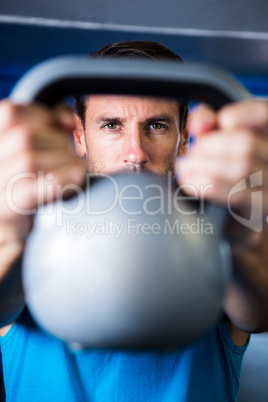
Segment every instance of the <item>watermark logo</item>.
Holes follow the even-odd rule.
[[[94,183],[92,188],[90,175],[87,175],[86,190],[74,184],[62,186],[58,184],[53,184],[54,176],[40,171],[36,174],[30,173],[20,173],[11,178],[6,187],[6,203],[13,212],[23,215],[42,214],[54,216],[56,226],[63,226],[67,218],[69,233],[85,234],[89,238],[95,233],[110,233],[116,238],[120,237],[123,230],[123,226],[111,220],[103,225],[101,217],[98,223],[98,218],[119,209],[129,233],[133,230],[132,223],[137,232],[159,234],[159,217],[175,215],[181,219],[175,221],[175,226],[169,227],[169,221],[161,225],[165,228],[164,233],[193,233],[210,234],[214,232],[211,226],[204,231],[206,216],[206,192],[213,188],[213,184],[205,185],[200,184],[198,188],[190,184],[184,184],[175,188],[172,177],[168,176],[166,181],[162,183],[159,179],[152,183],[150,178],[140,182],[136,175],[136,182],[129,182],[129,178],[120,184],[113,176],[103,176],[104,185],[101,193],[96,193]],[[250,210],[250,217],[246,218],[233,210],[231,206],[231,198],[243,190],[249,191],[245,177],[232,187],[228,195],[228,209],[231,216],[242,225],[257,232],[261,232],[263,228],[263,216],[262,193],[260,187],[262,183],[262,172],[261,170],[248,177],[251,191]],[[24,180],[32,180],[36,184],[37,208],[26,209],[17,204],[17,199],[14,195],[16,185]],[[71,203],[65,203],[65,194],[69,191],[76,195]],[[43,210],[44,199],[51,199],[57,197],[57,203],[48,203]],[[142,225],[134,220],[129,218],[142,216],[143,221]],[[81,222],[80,215],[91,218],[91,222]],[[157,220],[153,222],[151,218],[155,216]],[[185,198],[186,193],[192,194]],[[215,219],[211,224],[217,223]],[[186,223],[186,217],[190,217]]]
[[[178,218],[173,220],[166,218],[155,221],[140,221],[135,218],[130,218],[120,222],[107,218],[101,221],[94,220],[86,222],[77,222],[77,220],[73,218],[68,218],[66,221],[66,234],[74,236],[85,236],[88,240],[94,236],[110,236],[117,239],[126,234],[135,236],[140,235],[181,235],[213,235],[214,231],[213,224],[202,219],[198,218],[194,220],[192,219],[187,222],[182,221]]]
[[[234,194],[247,189],[246,179],[242,179],[233,187],[229,193],[228,200],[228,206],[230,214],[233,218],[244,226],[259,233],[261,232],[263,227],[262,222],[263,213],[262,204],[262,190],[252,191],[251,194],[251,207],[250,218],[245,218],[232,211],[230,204],[231,198]],[[250,181],[250,188],[254,189],[254,188],[262,186],[262,170],[250,175],[249,179]]]

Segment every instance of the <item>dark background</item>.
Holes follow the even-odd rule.
[[[136,0],[132,2],[124,0],[67,0],[63,2],[49,0],[45,2],[38,0],[0,0],[0,97],[8,95],[10,89],[19,76],[30,67],[41,60],[62,54],[89,53],[108,43],[124,40],[146,39],[159,41],[176,51],[187,61],[196,61],[210,63],[223,67],[235,74],[252,92],[261,95],[268,95],[268,0],[192,0],[182,1],[178,0],[152,1]]]

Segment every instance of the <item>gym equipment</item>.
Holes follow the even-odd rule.
[[[222,236],[227,211],[217,205],[209,204],[204,215],[201,206],[187,201],[178,191],[169,180],[148,173],[136,175],[123,173],[109,177],[94,179],[83,193],[67,201],[60,201],[41,208],[36,215],[35,227],[27,243],[23,266],[23,280],[26,302],[32,315],[41,328],[74,347],[157,348],[182,347],[203,335],[216,321],[220,315],[226,282],[231,272],[231,263],[228,245]],[[219,70],[204,66],[182,65],[172,62],[162,62],[119,60],[93,60],[77,57],[73,58],[61,58],[43,63],[23,78],[17,85],[11,95],[13,102],[25,103],[36,101],[52,105],[64,96],[74,92],[131,94],[176,97],[181,100],[187,98],[206,101],[218,108],[227,103],[241,100],[251,96],[240,84]]]
[[[220,108],[226,103],[239,101],[250,97],[248,91],[237,81],[220,69],[202,64],[180,64],[175,61],[126,60],[102,59],[79,56],[70,57],[66,56],[52,59],[41,63],[31,69],[15,86],[9,97],[16,103],[42,102],[46,104],[55,104],[65,96],[77,93],[116,94],[163,96],[185,99],[194,99],[212,104],[216,108]]]

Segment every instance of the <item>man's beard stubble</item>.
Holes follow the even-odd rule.
[[[108,173],[111,175],[121,173],[127,173],[140,174],[143,172],[147,172],[156,173],[154,172],[153,172],[144,165],[132,164],[134,165],[129,165],[119,170],[114,170]],[[169,158],[164,164],[164,173],[158,175],[166,177],[170,176],[174,180],[176,175],[176,171],[174,158]],[[87,157],[88,167],[88,173],[90,177],[101,176],[107,176],[107,173],[104,173],[104,167],[96,166],[96,164],[90,163],[89,157],[88,159]]]

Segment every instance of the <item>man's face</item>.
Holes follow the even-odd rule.
[[[85,126],[85,131],[77,118],[77,127],[74,133],[75,143],[77,154],[82,157],[87,155],[88,169],[91,175],[98,175],[109,174],[121,171],[139,172],[143,170],[147,170],[160,175],[165,175],[170,171],[174,174],[176,167],[177,155],[183,156],[188,151],[188,136],[187,132],[179,133],[179,106],[177,101],[161,98],[107,95],[90,95],[87,102]]]

